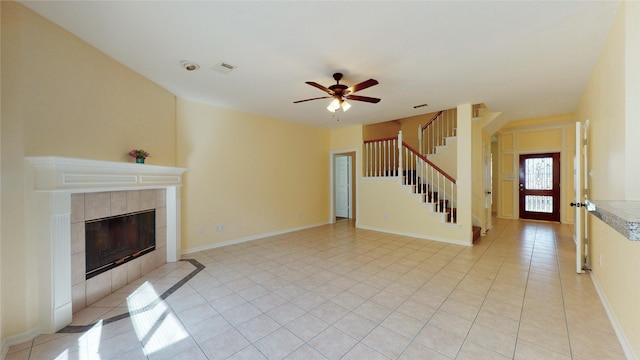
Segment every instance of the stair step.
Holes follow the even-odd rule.
[[[481,227],[476,226],[472,226],[473,236],[473,238],[472,242],[475,243],[477,239],[479,239],[481,235]]]
[[[425,183],[423,185],[421,177],[417,176],[417,170],[402,170],[403,179],[402,182],[405,186],[412,186],[412,193],[422,195],[422,202],[431,204],[435,204],[435,211],[446,215],[446,223],[457,223],[457,209],[449,206],[450,201],[446,199],[439,199],[439,193],[435,191],[431,191],[430,185]]]
[[[451,223],[457,223],[457,208],[448,208],[446,209],[447,217],[446,222]]]

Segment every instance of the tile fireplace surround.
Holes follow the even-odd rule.
[[[72,303],[73,313],[77,312],[144,275],[167,262],[166,252],[166,192],[163,188],[162,189],[136,190],[71,194],[71,251]],[[87,221],[152,209],[156,210],[155,221],[155,250],[86,280],[85,223]]]
[[[28,227],[33,230],[30,234],[38,245],[38,263],[43,267],[38,279],[40,326],[43,332],[51,333],[59,330],[72,322],[72,301],[76,311],[108,290],[104,287],[84,280],[83,259],[78,266],[71,264],[81,256],[80,243],[77,238],[81,234],[79,217],[108,216],[122,211],[129,212],[141,207],[155,208],[161,226],[157,227],[156,250],[109,272],[96,282],[116,279],[117,284],[122,282],[123,269],[132,277],[160,263],[177,261],[180,257],[180,189],[184,168],[58,157],[26,157],[25,162],[26,179],[33,179],[33,183],[25,184]],[[86,296],[85,301],[80,298],[82,287]]]

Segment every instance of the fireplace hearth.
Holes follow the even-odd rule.
[[[92,220],[85,222],[86,280],[130,261],[154,250],[156,245],[155,238],[156,223],[155,210],[150,210]]]

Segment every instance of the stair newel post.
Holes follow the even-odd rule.
[[[398,174],[400,181],[401,186],[403,183],[403,156],[402,152],[403,148],[402,135],[402,131],[400,130],[398,134]]]
[[[449,136],[449,130],[450,118],[448,115],[447,118],[445,133],[445,137]],[[444,142],[444,139],[443,140]]]
[[[451,200],[452,206],[451,204],[452,211],[451,209],[452,213],[451,222],[453,223],[457,223],[457,216],[454,217],[453,214],[453,208],[456,207],[457,207],[455,199],[454,188],[454,184],[452,180],[451,182]]]
[[[419,124],[418,129],[418,149],[420,153],[420,154],[424,155],[425,152],[424,151],[422,139],[422,128],[421,124]]]
[[[432,137],[432,144],[431,153],[435,153],[436,151],[436,147],[437,147],[439,143],[438,138],[438,129],[440,121],[444,115],[443,116],[444,112],[435,119],[432,125],[433,126]]]

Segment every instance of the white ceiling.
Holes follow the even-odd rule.
[[[509,120],[514,120],[573,112],[610,28],[619,3],[609,1],[371,1],[282,1],[228,1],[22,1],[25,5],[86,41],[118,61],[180,97],[255,114],[327,128],[382,122],[450,108],[462,103],[483,103]],[[294,104],[293,101],[326,95],[322,91],[304,83],[309,80],[328,86],[334,84],[333,72],[345,73],[341,83],[352,85],[374,77],[380,84],[363,90],[358,95],[382,98],[379,104],[350,101],[352,108],[347,112],[330,113],[326,109],[329,99]],[[221,61],[236,66],[234,71],[224,74],[211,70]],[[182,59],[200,64],[199,71],[187,72],[179,65]],[[412,108],[427,102],[429,107]]]

